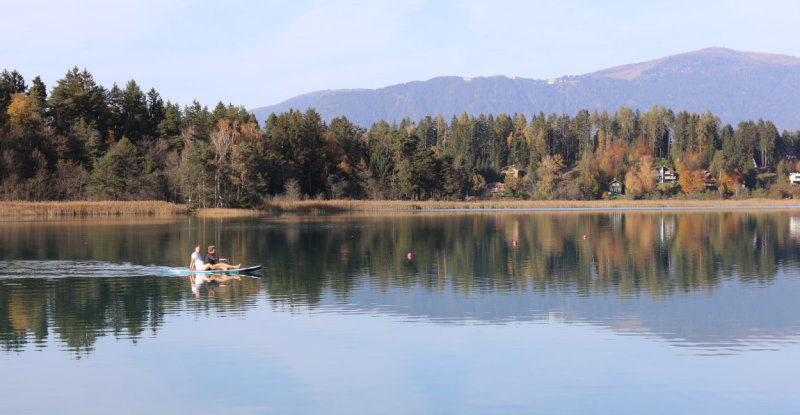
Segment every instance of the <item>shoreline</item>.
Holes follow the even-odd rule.
[[[721,200],[677,200],[673,199],[657,200],[609,200],[587,201],[546,200],[526,201],[355,201],[343,200],[321,201],[284,201],[270,202],[264,211],[272,213],[327,213],[401,211],[543,211],[551,210],[570,211],[635,210],[684,209],[800,209],[800,199],[769,199],[753,198],[751,199]]]
[[[0,220],[5,220],[23,218],[49,218],[82,217],[136,216],[155,216],[159,217],[181,215],[188,214],[188,206],[161,201],[63,201],[41,202],[13,201],[0,201]]]
[[[624,200],[568,201],[559,200],[533,201],[380,201],[337,200],[317,201],[273,201],[266,203],[262,209],[211,208],[189,209],[187,205],[159,201],[67,202],[0,202],[0,220],[11,220],[27,218],[108,217],[149,216],[157,217],[192,216],[207,218],[275,216],[283,214],[303,214],[318,215],[344,213],[416,212],[525,211],[620,211],[685,210],[753,210],[800,209],[800,199],[758,199],[754,198],[730,200]]]

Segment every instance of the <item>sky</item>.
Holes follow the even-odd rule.
[[[501,75],[540,79],[588,73],[623,64],[639,62],[710,47],[724,47],[744,51],[784,54],[800,57],[800,2],[792,1],[568,1],[430,1],[418,0],[328,1],[306,0],[284,1],[186,1],[152,0],[87,1],[0,0],[0,9],[5,15],[0,26],[0,69],[18,70],[28,83],[38,74],[50,90],[71,67],[86,68],[100,85],[110,88],[115,82],[122,88],[132,78],[144,91],[155,88],[164,99],[186,105],[195,100],[212,108],[219,101],[252,108],[275,104],[304,93],[326,89],[373,88],[447,75],[470,77]]]

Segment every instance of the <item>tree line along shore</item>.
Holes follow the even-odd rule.
[[[196,101],[184,107],[163,99],[154,88],[145,93],[133,79],[122,88],[97,85],[90,71],[70,69],[50,91],[37,75],[28,85],[21,73],[5,70],[0,75],[0,201],[79,202],[70,209],[76,214],[89,214],[97,206],[83,201],[162,201],[190,212],[211,208],[290,210],[303,206],[324,206],[328,210],[359,210],[406,204],[413,206],[454,206],[469,200],[466,206],[551,201],[607,201],[627,205],[712,200],[715,205],[730,199],[760,199],[747,204],[776,204],[779,199],[799,198],[800,190],[792,181],[800,167],[800,131],[780,131],[772,122],[763,120],[724,124],[710,111],[699,114],[656,106],[645,112],[621,106],[614,113],[582,110],[575,114],[529,114],[429,115],[417,120],[379,121],[366,128],[339,116],[326,123],[313,108],[270,115],[261,126],[244,107],[218,103],[212,110]],[[107,208],[110,212],[129,212],[128,208]],[[375,201],[366,205],[349,200]]]

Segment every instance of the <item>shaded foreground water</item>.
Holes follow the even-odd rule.
[[[4,223],[0,240],[0,413],[140,413],[144,411],[218,413],[791,413],[800,408],[800,382],[795,381],[800,363],[800,211],[664,212],[592,213],[515,212],[394,214],[387,216],[276,217],[252,219],[123,219]],[[236,262],[264,265],[263,275],[193,286],[190,277],[169,276],[168,267],[186,266],[192,247],[213,244]]]

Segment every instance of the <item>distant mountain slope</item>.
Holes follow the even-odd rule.
[[[773,121],[781,129],[800,129],[800,59],[790,56],[736,51],[723,48],[711,48],[644,62],[619,66],[583,75],[540,80],[499,76],[474,78],[442,77],[373,89],[331,90],[305,94],[275,105],[252,109],[261,123],[271,113],[313,107],[327,120],[343,115],[366,128],[377,120],[398,121],[406,116],[414,120],[441,112],[446,118],[466,112],[470,115],[508,113],[565,113],[573,115],[582,108],[614,111],[622,105],[647,111],[654,105],[663,105],[674,110],[701,112],[710,110],[724,121],[734,124],[744,120],[763,118]]]

